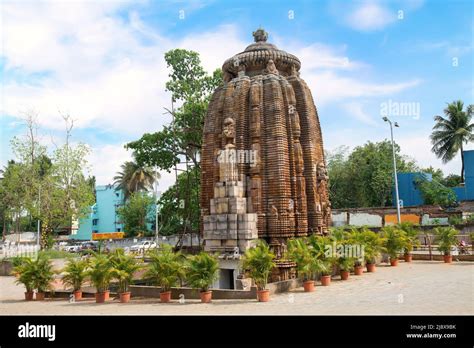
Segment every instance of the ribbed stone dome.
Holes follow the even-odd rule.
[[[301,64],[298,58],[266,42],[267,34],[262,28],[253,33],[255,41],[242,52],[227,60],[223,65],[224,84],[215,91],[210,102],[204,125],[201,159],[201,201],[202,227],[205,249],[209,251],[227,251],[237,247],[242,252],[253,245],[257,237],[266,239],[279,258],[284,254],[287,238],[326,233],[331,219],[322,135],[317,110],[308,86],[299,74]],[[280,275],[284,280],[292,266],[281,261],[279,265]],[[238,154],[234,161],[223,161],[222,153],[230,153],[234,151]]]
[[[280,74],[287,76],[291,74],[299,71],[301,66],[301,63],[297,57],[291,54],[279,49],[273,44],[266,42],[268,35],[263,29],[259,29],[253,33],[255,42],[247,47],[244,51],[233,56],[225,61],[222,67],[225,78],[227,81],[238,75],[239,68],[245,70],[249,76],[253,76],[262,72],[266,67],[270,59],[273,61]]]

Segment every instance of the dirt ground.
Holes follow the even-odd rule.
[[[24,302],[23,287],[15,285],[13,277],[0,277],[0,313],[19,315],[37,314],[48,315],[98,315],[102,314],[115,315],[139,314],[144,315],[295,315],[390,314],[470,315],[474,315],[474,262],[456,262],[450,264],[434,261],[416,261],[412,263],[399,262],[399,267],[379,266],[376,273],[365,273],[361,276],[351,276],[348,281],[342,281],[335,277],[329,287],[317,286],[314,293],[304,293],[302,288],[294,290],[288,293],[273,295],[269,303],[261,303],[251,300],[215,300],[209,304],[202,304],[197,300],[185,300],[183,304],[177,301],[167,304],[161,304],[158,299],[134,298],[129,304],[121,304],[115,299],[103,304],[95,304],[94,299],[86,299],[80,302],[70,303],[65,299],[52,299],[41,302]]]

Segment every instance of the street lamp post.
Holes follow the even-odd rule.
[[[401,221],[400,204],[398,185],[398,181],[396,164],[395,145],[394,146],[393,131],[392,123],[387,117],[383,117],[384,121],[389,123],[390,127],[391,137],[392,146],[393,166],[394,177],[395,187],[396,200],[397,214],[397,220],[400,225]],[[398,128],[399,126],[397,122],[394,122],[393,125],[394,126]]]

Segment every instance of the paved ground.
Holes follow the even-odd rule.
[[[180,314],[203,315],[221,314],[239,315],[257,315],[262,314],[287,315],[360,314],[454,314],[474,315],[474,262],[456,262],[450,265],[434,261],[416,261],[411,264],[400,262],[398,267],[379,266],[376,273],[366,273],[362,276],[351,276],[348,281],[341,281],[335,278],[329,287],[318,286],[314,293],[304,293],[300,288],[289,293],[272,296],[271,301],[267,303],[245,300],[216,300],[210,304],[202,304],[197,300],[188,300],[183,304],[177,303],[161,304],[158,299],[150,299],[138,298],[127,304],[121,304],[116,301],[111,301],[105,304],[95,304],[93,299],[88,299],[81,302],[69,303],[63,299],[55,299],[42,302],[23,302],[23,288],[15,285],[13,277],[0,277],[0,314],[65,314],[78,315],[119,314],[163,315]]]

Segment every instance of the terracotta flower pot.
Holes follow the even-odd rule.
[[[398,265],[398,259],[390,259],[390,262],[391,266],[395,267],[396,266]]]
[[[270,294],[268,289],[263,289],[265,290],[259,290],[257,291],[258,301],[261,302],[268,302],[269,300],[269,296]]]
[[[123,303],[128,303],[130,301],[131,293],[132,292],[124,292],[119,294],[120,298],[120,302]]]
[[[363,266],[355,266],[354,269],[354,274],[357,276],[359,276],[363,274]]]
[[[82,299],[82,290],[78,290],[73,292],[75,301],[83,300]]]
[[[405,254],[404,257],[404,261],[407,262],[412,262],[412,255],[410,254]]]
[[[331,281],[331,276],[329,275],[323,275],[320,280],[321,280],[322,287],[323,286],[329,286]]]
[[[170,302],[171,298],[171,291],[168,291],[164,292],[160,292],[160,302],[165,303],[166,303]]]
[[[109,300],[110,296],[110,290],[106,290],[104,293],[105,295],[105,299],[106,301]]]
[[[96,302],[97,303],[103,303],[107,300],[108,294],[107,296],[107,292],[98,292],[95,294]]]
[[[376,270],[376,265],[371,263],[367,263],[366,265],[367,269],[367,272],[375,272]]]
[[[444,258],[444,262],[447,263],[452,263],[452,255],[444,255],[443,258]]]
[[[313,292],[315,289],[315,282],[311,280],[310,281],[306,281],[303,283],[304,291],[307,292]]]
[[[201,291],[200,294],[201,302],[204,303],[210,303],[212,299],[212,291]]]
[[[45,293],[43,292],[36,292],[36,300],[39,301],[44,301],[45,297]]]
[[[32,301],[33,299],[34,293],[33,291],[29,291],[24,293],[25,295],[25,300],[28,301]]]
[[[348,271],[341,270],[340,272],[341,278],[341,280],[348,280],[350,272]]]

